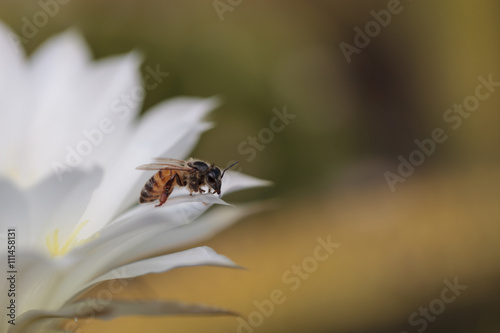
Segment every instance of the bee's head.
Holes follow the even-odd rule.
[[[206,182],[220,197],[221,191],[221,189],[222,179],[226,170],[227,170],[239,162],[235,162],[221,172],[220,168],[213,166],[210,169],[206,174]]]
[[[206,182],[210,188],[211,187],[218,195],[220,195],[221,187],[221,183],[222,175],[221,170],[217,167],[212,167],[206,174]]]

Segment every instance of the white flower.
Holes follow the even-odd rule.
[[[203,215],[212,204],[226,204],[218,197],[211,194],[190,195],[178,188],[161,208],[153,205],[136,205],[141,187],[153,173],[135,170],[136,166],[149,162],[152,157],[186,158],[203,131],[211,127],[202,118],[217,105],[215,99],[178,98],[158,105],[137,120],[142,100],[142,81],[139,70],[140,58],[134,53],[93,62],[85,44],[76,32],[67,32],[49,40],[27,60],[12,31],[0,24],[0,201],[0,258],[5,275],[10,270],[16,271],[13,282],[2,277],[0,289],[3,313],[14,300],[15,308],[15,326],[8,323],[9,317],[3,314],[0,324],[0,332],[27,332],[44,327],[58,328],[50,318],[84,318],[90,316],[105,318],[131,314],[228,313],[215,308],[171,302],[148,302],[128,303],[115,298],[116,285],[110,285],[118,278],[127,278],[165,271],[180,266],[210,265],[235,266],[232,261],[205,246],[175,253],[163,254],[180,246],[208,237],[248,213],[251,208],[218,207]],[[267,182],[234,172],[228,172],[223,180],[222,194],[249,187],[266,185]],[[76,296],[102,281],[110,281],[107,299],[96,306],[75,301]],[[7,267],[7,232],[10,226],[16,229],[15,262],[11,268]],[[15,297],[8,296],[11,288],[15,289]]]

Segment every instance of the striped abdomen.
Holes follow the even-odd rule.
[[[161,195],[165,188],[164,188],[167,182],[173,175],[176,172],[172,170],[160,170],[149,179],[144,186],[141,192],[139,202],[144,203],[151,202],[157,200]]]

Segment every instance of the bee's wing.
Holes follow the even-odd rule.
[[[183,166],[168,164],[157,163],[153,163],[151,164],[146,164],[136,167],[137,170],[160,170],[164,169],[180,171],[190,171],[194,170],[191,167]]]
[[[184,166],[188,163],[186,161],[177,159],[167,158],[163,158],[159,157],[161,158],[153,158],[154,161],[158,163],[164,164],[175,165]]]

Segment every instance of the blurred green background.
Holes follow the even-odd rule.
[[[342,246],[303,281],[299,290],[286,293],[287,299],[252,332],[416,332],[424,326],[410,324],[408,317],[440,296],[444,279],[455,279],[469,287],[425,328],[426,332],[497,332],[500,328],[500,251],[499,201],[500,86],[454,131],[443,119],[445,111],[475,93],[479,75],[500,82],[500,3],[493,1],[319,1],[294,0],[290,1],[193,1],[74,0],[59,5],[58,12],[24,44],[29,53],[52,35],[73,26],[83,33],[97,58],[138,50],[144,54],[143,69],[158,66],[171,74],[158,87],[147,94],[143,110],[167,98],[177,96],[219,96],[224,103],[209,116],[217,126],[205,134],[192,155],[224,166],[229,160],[240,160],[240,171],[275,182],[275,187],[250,191],[228,198],[235,201],[279,197],[280,205],[276,210],[251,217],[206,243],[250,270],[234,271],[211,268],[182,269],[137,280],[122,296],[133,298],[169,298],[213,304],[239,311],[245,320],[256,309],[253,302],[266,299],[274,288],[287,289],[281,274],[310,256],[317,244],[316,238],[329,236]],[[82,324],[80,332],[166,332],[237,332],[239,323],[236,318],[158,318],[138,317]],[[384,171],[397,172],[399,154],[406,158],[417,148],[414,141],[428,139],[435,128],[443,128],[448,137],[404,183],[397,183],[394,194],[385,181]],[[249,162],[238,146],[268,127],[276,108],[297,116]],[[0,18],[21,36],[25,24],[49,1],[1,0]],[[347,60],[340,46],[342,42],[354,45],[356,27],[364,31],[367,25],[390,8],[397,12],[372,37]]]

